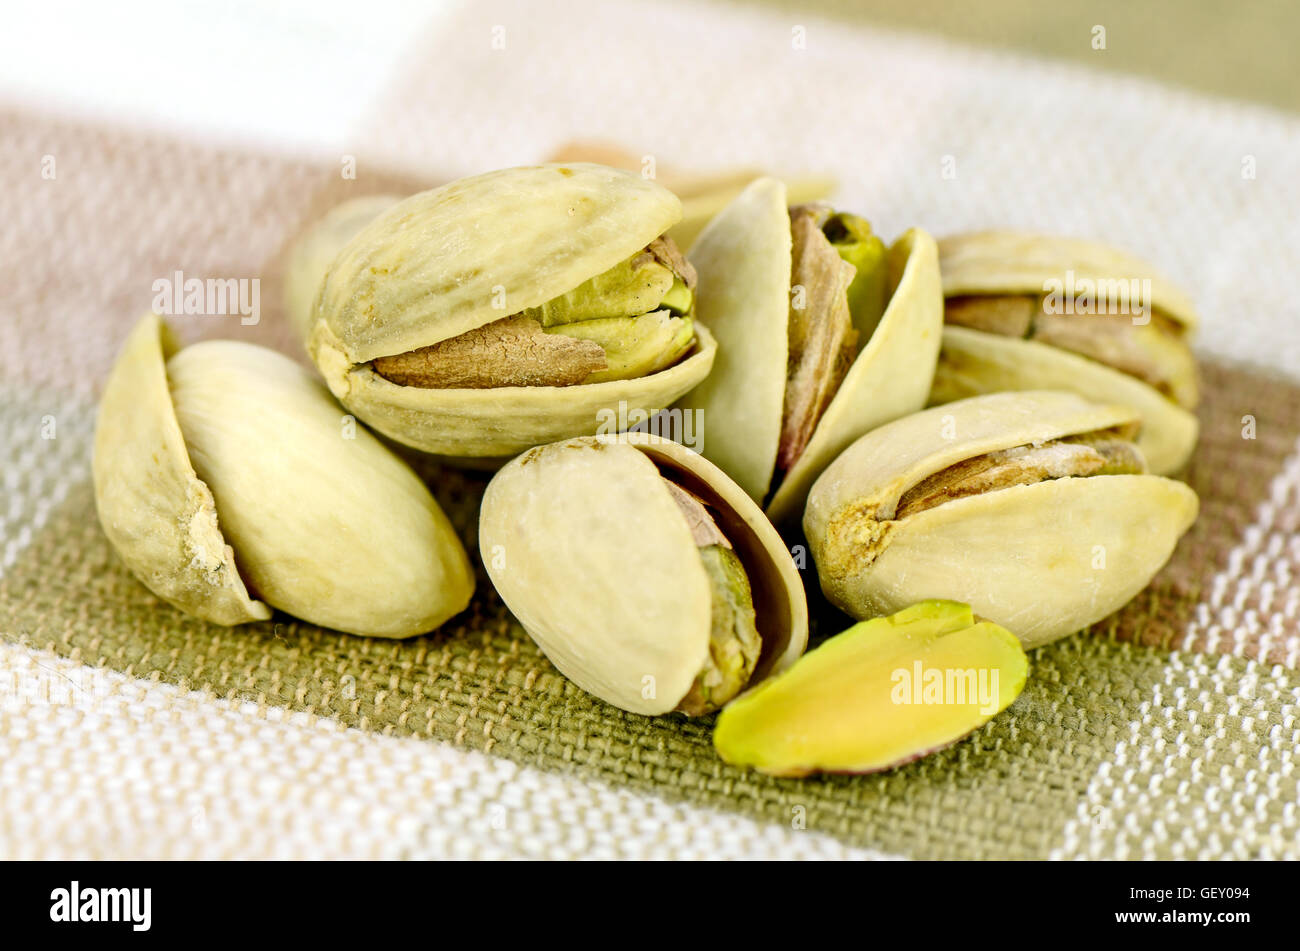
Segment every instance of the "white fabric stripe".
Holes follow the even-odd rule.
[[[1283,634],[1289,624],[1293,629],[1300,614],[1300,590],[1295,573],[1300,561],[1300,538],[1283,525],[1283,513],[1300,509],[1300,440],[1270,485],[1268,496],[1261,503],[1254,522],[1244,533],[1241,541],[1229,554],[1224,571],[1218,572],[1209,587],[1208,599],[1199,604],[1179,646],[1189,648],[1205,636],[1208,651],[1243,656],[1247,648],[1257,643],[1259,656],[1264,657],[1280,643],[1285,649],[1283,665],[1293,670],[1300,666],[1300,634]],[[1230,651],[1223,650],[1225,637],[1230,639]],[[1257,599],[1258,607],[1246,604]]]
[[[1298,544],[1294,536],[1278,531],[1279,510],[1300,505],[1300,446],[1274,480],[1255,520],[1209,587],[1209,600],[1199,605],[1182,643],[1185,647],[1208,635],[1210,654],[1177,652],[1171,656],[1164,682],[1092,780],[1053,858],[1146,858],[1163,846],[1180,858],[1250,858],[1251,844],[1262,843],[1265,858],[1300,858],[1300,771],[1299,691],[1290,685],[1297,652],[1296,637],[1287,640],[1287,663],[1272,666],[1251,660],[1242,678],[1219,651],[1225,638],[1232,638],[1232,655],[1243,658],[1246,644],[1260,636],[1263,627],[1281,628],[1283,617],[1295,618],[1300,600],[1282,547]],[[1195,787],[1178,791],[1177,814],[1170,814],[1168,800],[1155,795],[1162,787],[1163,764],[1172,758],[1189,761],[1199,781]],[[1282,829],[1258,829],[1260,797],[1288,802]],[[1258,759],[1259,770],[1235,781],[1222,765],[1238,755]],[[1181,724],[1170,724],[1167,705],[1173,702],[1190,716],[1199,730],[1184,731]],[[1252,741],[1237,751],[1226,741],[1225,716]],[[1254,728],[1273,709],[1282,711],[1282,727],[1263,736]],[[1172,841],[1164,830],[1181,826],[1191,816],[1195,838]],[[1251,595],[1259,595],[1267,613],[1264,618],[1241,607]],[[1226,704],[1230,712],[1197,722],[1197,715]],[[1186,684],[1203,685],[1193,696]],[[1124,833],[1131,828],[1135,834],[1129,842]]]
[[[374,858],[865,859],[890,857],[845,846],[831,837],[665,801],[423,740],[394,738],[342,728],[333,721],[249,703],[238,704],[77,664],[50,653],[0,641],[0,858]]]

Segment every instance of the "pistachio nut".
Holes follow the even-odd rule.
[[[1002,390],[1063,389],[1091,399],[1130,405],[1143,417],[1139,444],[1153,473],[1170,475],[1184,467],[1196,443],[1199,425],[1193,412],[1198,402],[1197,369],[1188,341],[1198,319],[1188,297],[1142,261],[1096,242],[1027,233],[993,231],[953,236],[939,241],[946,324],[931,404]]]
[[[315,301],[322,281],[336,255],[360,230],[401,199],[398,195],[378,194],[351,199],[336,206],[320,219],[312,223],[294,242],[287,257],[285,279],[285,301],[286,313],[298,339],[305,342],[311,325]]]
[[[887,249],[864,219],[819,205],[787,206],[786,188],[774,178],[757,179],[706,227],[689,254],[700,275],[697,302],[699,314],[717,336],[720,348],[711,376],[679,403],[703,413],[703,454],[725,471],[779,523],[797,516],[814,479],[852,440],[880,424],[922,408],[928,395],[941,333],[942,309],[936,247],[929,234],[913,228]]]
[[[764,682],[726,706],[717,719],[712,741],[724,761],[776,776],[797,777],[817,772],[867,773],[896,767],[948,746],[980,727],[1014,701],[1026,683],[1029,662],[1017,638],[1002,627],[978,618],[966,604],[930,600],[907,608],[891,616],[861,622],[804,655],[787,672]]]
[[[529,450],[502,468],[488,485],[482,503],[479,531],[481,553],[491,579],[505,603],[553,664],[579,687],[622,709],[651,716],[678,710],[694,717],[717,709],[747,686],[788,667],[807,643],[807,609],[802,585],[788,550],[757,506],[720,470],[680,444],[641,432],[570,439]]]
[[[548,162],[590,162],[648,175],[678,196],[683,206],[683,218],[666,233],[682,248],[689,249],[707,223],[742,192],[746,185],[766,174],[756,169],[740,168],[711,173],[688,172],[653,163],[653,156],[639,155],[617,146],[596,142],[568,142],[547,158]],[[816,201],[829,195],[835,188],[835,180],[826,176],[783,177],[787,190],[787,201],[793,205]]]
[[[499,458],[568,436],[597,433],[608,419],[662,410],[708,375],[716,347],[708,331],[694,320],[694,272],[664,233],[681,215],[680,200],[656,183],[600,166],[576,164],[507,169],[467,178],[402,200],[361,230],[336,256],[320,287],[308,348],[332,392],[353,413],[389,438],[424,451],[456,458]]]
[[[1198,514],[1196,493],[1180,482],[1147,473],[1135,442],[1139,416],[1127,406],[1092,404],[1073,394],[1047,390],[984,395],[929,409],[888,424],[859,439],[821,475],[810,494],[803,523],[824,591],[832,602],[856,618],[872,618],[930,598],[948,598],[970,604],[976,613],[1010,629],[1030,648],[1070,634],[1115,612],[1146,586]]]
[[[96,504],[103,530],[130,570],[155,594],[187,613],[225,626],[269,618],[272,606],[314,623],[350,633],[403,638],[431,630],[466,607],[474,585],[469,561],[453,529],[421,480],[374,436],[345,416],[323,387],[288,357],[249,343],[213,340],[179,349],[166,325],[153,313],[138,321],[109,376],[98,415],[93,463]]]

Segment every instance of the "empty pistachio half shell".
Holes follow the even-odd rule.
[[[529,450],[502,468],[485,490],[478,534],[484,563],[502,599],[554,665],[581,688],[622,709],[651,716],[675,711],[698,716],[719,708],[746,687],[790,665],[807,646],[807,610],[802,585],[788,549],[755,504],[724,473],[687,448],[646,433],[576,438]]]
[[[347,417],[318,382],[289,358],[260,346],[218,339],[179,349],[165,324],[151,313],[136,323],[108,379],[98,415],[93,464],[96,506],[105,533],[130,570],[155,594],[187,613],[225,626],[269,618],[272,606],[316,624],[365,635],[404,637],[429,631],[467,607],[474,584],[468,558],[450,523],[415,473],[368,432]]]
[[[914,228],[887,248],[864,219],[818,204],[787,207],[785,186],[773,178],[755,180],[702,231],[689,256],[700,273],[697,310],[720,344],[712,374],[679,404],[702,413],[704,455],[733,477],[779,523],[798,516],[813,480],[853,439],[887,421],[922,408],[929,393],[943,322],[936,245],[927,233]]]
[[[926,599],[950,599],[970,604],[976,613],[1014,632],[1028,648],[1068,635],[1118,610],[1149,583],[1197,515],[1197,496],[1186,484],[1148,473],[1136,442],[1138,415],[1125,406],[1093,404],[1065,392],[1026,391],[976,397],[929,409],[886,425],[859,439],[824,472],[811,491],[803,522],[824,591],[832,602],[856,618],[869,618],[890,613]]]
[[[1094,400],[1127,404],[1141,414],[1142,430],[1138,440],[1152,472],[1172,474],[1184,467],[1197,441],[1198,423],[1193,411],[1198,403],[1197,368],[1188,341],[1198,322],[1193,305],[1181,291],[1154,272],[1153,266],[1097,242],[1028,233],[993,231],[952,236],[939,242],[946,325],[931,404],[1002,390],[1062,389]]]
[[[468,178],[404,199],[363,228],[335,257],[319,289],[308,349],[334,395],[358,417],[397,442],[448,457],[501,458],[556,439],[602,431],[610,417],[662,410],[709,374],[716,347],[708,331],[694,320],[695,273],[664,232],[681,217],[681,201],[655,182],[601,166],[574,164],[507,169]]]

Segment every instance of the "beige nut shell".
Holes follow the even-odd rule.
[[[772,485],[780,434],[787,371],[791,260],[790,223],[785,186],[772,177],[754,181],[704,229],[688,255],[701,276],[697,294],[698,314],[720,341],[711,376],[680,402],[681,407],[703,411],[704,454],[732,476],[760,504]],[[767,505],[768,515],[779,524],[798,516],[814,478],[854,439],[883,423],[922,408],[929,393],[944,319],[935,241],[924,231],[912,228],[889,249],[892,294],[882,318],[862,348],[822,416],[805,451],[785,477]]]
[[[1071,237],[1004,230],[992,230],[947,236],[937,242],[944,296],[991,294],[1019,294],[1042,295],[1047,281],[1065,281],[1067,271],[1073,272],[1076,280],[1148,279],[1152,283],[1150,304],[1191,330],[1197,327],[1198,317],[1192,302],[1178,287],[1157,273],[1153,265],[1103,243]]]
[[[1093,360],[1044,343],[1006,337],[958,326],[944,327],[940,356],[930,397],[931,404],[941,404],[991,392],[1053,388],[1095,400],[1129,406],[1140,415],[1143,424],[1137,438],[1151,472],[1162,476],[1177,473],[1188,463],[1197,442],[1200,425],[1195,415],[1179,406],[1141,380]]]
[[[1139,442],[1152,473],[1169,476],[1185,467],[1197,443],[1199,425],[1196,416],[1144,381],[1089,358],[1041,342],[998,335],[958,326],[947,326],[929,403],[936,404],[1002,390],[1062,389],[1097,401],[1123,403],[1138,411],[1143,419]],[[937,242],[944,296],[1021,294],[1042,295],[1048,281],[1066,282],[1067,272],[1073,272],[1074,281],[1150,280],[1150,306],[1172,318],[1188,332],[1195,331],[1199,319],[1191,300],[1175,285],[1157,273],[1151,264],[1104,244],[1083,239],[1014,231],[983,231],[945,237]]]
[[[354,198],[337,205],[316,221],[294,242],[287,259],[285,277],[285,303],[287,316],[298,338],[305,344],[314,315],[314,308],[322,282],[338,252],[360,231],[382,213],[401,200],[398,195],[380,194]]]
[[[468,559],[449,522],[416,474],[369,433],[355,425],[311,376],[286,356],[239,341],[208,341],[177,351],[160,319],[151,313],[139,322],[111,375],[100,410],[94,464],[97,507],[107,535],[132,571],[152,590],[181,609],[216,623],[233,624],[270,617],[270,605],[317,624],[359,634],[403,638],[430,630],[466,607],[474,585]]]
[[[951,501],[900,520],[892,518],[900,497],[924,478],[961,461],[990,452],[1108,428],[1131,426],[1137,416],[1127,407],[1095,405],[1069,393],[1040,391],[991,394],[933,408],[881,427],[856,442],[821,475],[811,493],[803,523],[827,598],[855,617],[866,618],[888,614],[921,600],[940,598],[968,602],[978,614],[1013,631],[1028,648],[1068,635],[1118,610],[1151,580],[1197,515],[1197,495],[1183,483],[1153,475],[1115,475],[1060,479],[998,490]]]
[[[508,457],[530,447],[571,436],[598,432],[604,413],[664,409],[710,374],[716,350],[712,336],[696,322],[697,342],[690,355],[670,368],[640,378],[563,387],[507,387],[484,389],[428,389],[395,384],[370,370],[369,361],[430,345],[554,298],[624,260],[668,230],[682,216],[679,199],[653,181],[598,165],[570,164],[507,169],[467,178],[403,200],[363,229],[339,252],[322,284],[307,348],[334,395],[369,425],[405,445],[447,457]]]
[[[157,315],[149,314],[139,320],[126,341],[105,385],[98,413],[92,465],[97,510],[104,532],[130,570],[155,594],[185,612],[219,624],[230,625],[270,618],[270,607],[251,597],[235,566],[234,556],[220,529],[211,492],[195,473],[172,404],[164,362],[179,349],[173,335]]]
[[[751,684],[786,668],[804,651],[807,641],[807,610],[801,581],[783,542],[752,500],[719,469],[682,445],[644,433],[571,439],[530,450],[501,469],[485,491],[478,533],[483,560],[502,599],[556,667],[581,688],[625,710],[650,715],[668,713],[684,698],[707,656],[711,619],[709,583],[691,533],[660,474],[660,467],[673,471],[680,483],[716,506],[720,525],[745,564],[753,591],[763,651]]]

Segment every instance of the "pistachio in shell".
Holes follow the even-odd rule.
[[[926,599],[951,599],[970,604],[976,613],[1012,631],[1030,648],[1082,629],[1119,609],[1151,581],[1197,515],[1197,495],[1183,483],[1147,473],[1135,441],[1139,416],[1126,406],[1093,404],[1065,391],[1023,391],[979,396],[929,409],[882,426],[858,440],[822,473],[810,494],[803,522],[824,593],[841,609],[860,619],[885,615]]]
[[[266,619],[274,607],[316,624],[362,635],[405,637],[429,631],[466,607],[474,586],[469,561],[448,520],[419,478],[372,434],[351,424],[323,387],[291,359],[265,348],[237,341],[206,341],[181,349],[156,314],[139,320],[109,376],[98,415],[93,463],[96,504],[103,530],[129,569],[155,594],[187,613],[225,626]]]
[[[378,194],[351,199],[336,206],[309,226],[294,242],[287,256],[285,278],[285,312],[298,338],[305,343],[312,321],[316,299],[322,281],[336,255],[360,230],[401,199],[398,195]]]
[[[928,396],[943,323],[936,245],[927,233],[913,228],[887,249],[864,219],[821,205],[787,206],[786,188],[773,178],[755,180],[704,229],[688,255],[700,274],[696,298],[699,316],[719,339],[719,350],[711,375],[679,404],[703,413],[703,454],[728,473],[780,524],[798,515],[814,478],[854,439],[878,425],[921,408]]]
[[[481,555],[496,589],[520,623],[560,672],[586,691],[622,709],[651,716],[678,711],[697,717],[715,710],[745,688],[790,665],[807,644],[807,610],[802,585],[789,552],[761,511],[724,473],[682,445],[644,433],[573,438],[530,450],[504,466],[487,485],[478,527]]]
[[[1071,238],[999,230],[951,236],[938,242],[945,299],[945,333],[930,403],[937,404],[989,392],[1047,388],[1067,390],[1094,400],[1127,404],[1139,412],[1143,421],[1140,443],[1153,473],[1177,473],[1186,463],[1196,443],[1198,426],[1194,411],[1198,401],[1197,367],[1189,342],[1197,323],[1196,312],[1186,296],[1145,262],[1099,243]]]
[[[926,601],[886,617],[860,622],[805,654],[789,670],[754,687],[722,710],[712,735],[715,748],[725,762],[775,776],[799,777],[818,772],[867,773],[898,767],[957,742],[1010,705],[1021,692],[1027,678],[1028,660],[1017,638],[1001,626],[975,617],[969,606],[949,601]]]
[[[682,215],[679,199],[652,181],[596,165],[570,164],[506,169],[460,180],[401,201],[361,230],[335,257],[319,289],[308,349],[334,395],[359,418],[396,441],[438,455],[463,459],[508,457],[532,446],[599,431],[605,419],[663,410],[708,374],[716,351],[712,336],[695,321],[695,272],[664,232]]]

